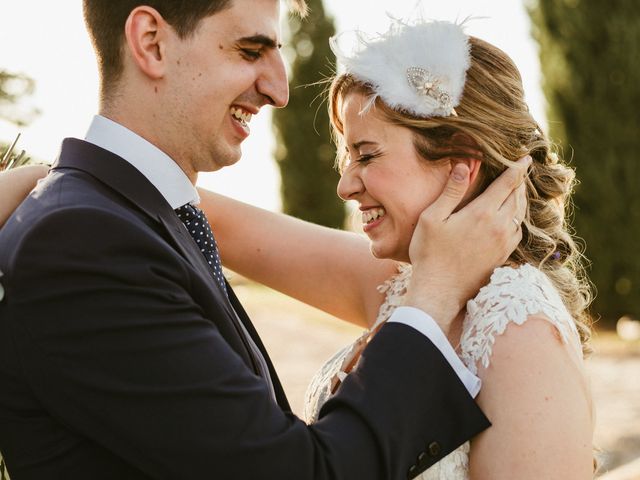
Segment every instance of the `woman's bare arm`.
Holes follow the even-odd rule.
[[[271,212],[201,189],[201,207],[205,212],[213,228],[224,265],[232,270],[342,319],[363,326],[368,326],[374,321],[383,297],[375,288],[396,272],[396,262],[389,260],[375,259],[369,251],[368,241],[356,234],[323,227],[285,215]]]
[[[532,316],[522,325],[510,324],[503,335],[497,337],[488,369],[480,368],[479,375],[482,380],[482,389],[478,397],[478,403],[493,425],[471,442],[470,479],[475,480],[539,479],[558,480],[584,480],[593,478],[592,449],[593,424],[589,388],[577,350],[570,345],[563,343],[554,327],[542,316]]]
[[[47,174],[49,167],[42,165],[33,165],[0,172],[0,227],[4,224],[18,206],[35,186],[38,180]]]

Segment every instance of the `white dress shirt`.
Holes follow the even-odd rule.
[[[93,120],[85,137],[86,141],[120,156],[143,174],[163,196],[174,210],[188,203],[198,204],[200,200],[197,190],[183,171],[169,156],[157,147],[129,129],[103,116],[96,115]]]
[[[200,200],[196,189],[187,176],[171,158],[154,145],[120,124],[99,115],[94,118],[86,135],[85,140],[120,156],[141,172],[156,188],[174,209],[187,203],[198,204]],[[410,307],[398,307],[388,321],[407,325],[415,329],[427,337],[440,351],[452,367],[470,394],[474,397],[479,393],[481,384],[480,379],[469,371],[457,355],[442,331],[431,317],[421,310]]]

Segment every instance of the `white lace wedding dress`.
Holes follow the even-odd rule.
[[[580,352],[579,336],[575,325],[556,290],[550,281],[541,271],[526,263],[518,268],[502,267],[495,270],[488,285],[482,288],[476,297],[467,303],[467,311],[463,323],[463,331],[458,352],[464,363],[473,373],[477,373],[477,367],[480,362],[485,368],[489,365],[493,344],[511,322],[520,325],[532,314],[542,314],[554,325],[564,342],[569,342]],[[394,309],[401,304],[411,273],[410,265],[401,265],[399,273],[379,288],[386,296],[385,302],[381,305],[375,325],[353,343],[336,353],[320,370],[313,379],[306,393],[304,414],[308,423],[316,421],[321,407],[326,402],[337,383],[343,380],[350,368],[354,364],[372,332],[389,318]],[[468,480],[469,441],[420,475],[417,480]]]

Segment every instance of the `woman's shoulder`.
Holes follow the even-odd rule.
[[[493,273],[489,283],[480,290],[476,297],[467,303],[467,311],[464,321],[460,347],[463,360],[469,369],[476,372],[478,365],[488,367],[496,340],[505,333],[510,326],[522,326],[527,322],[533,320],[546,322],[546,327],[551,326],[549,339],[553,338],[567,344],[573,344],[579,350],[579,337],[574,321],[564,305],[560,295],[547,276],[539,269],[529,264],[524,264],[516,267],[509,266],[496,269]],[[536,336],[537,328],[529,324],[525,330],[521,329],[521,335],[525,339]]]

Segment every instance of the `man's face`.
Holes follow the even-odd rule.
[[[284,64],[279,49],[280,36],[279,23],[279,0],[233,0],[230,7],[202,20],[195,32],[184,40],[175,37],[168,44],[168,59],[166,109],[168,125],[166,129],[167,152],[178,161],[189,177],[199,171],[212,171],[237,162],[241,155],[241,143],[250,133],[249,122],[262,106],[270,104],[276,107],[284,107],[288,100],[288,85]]]

